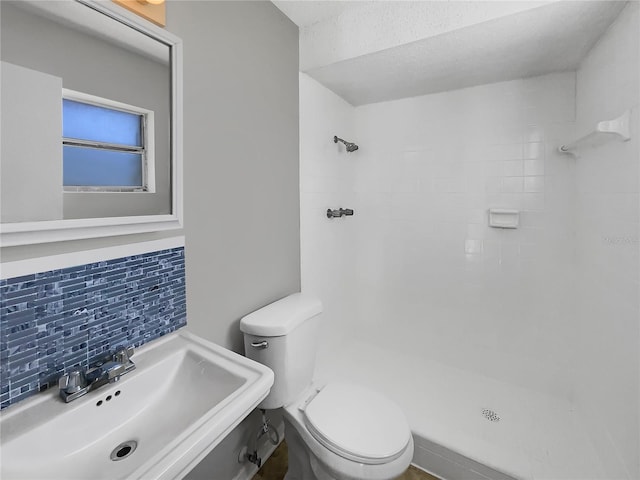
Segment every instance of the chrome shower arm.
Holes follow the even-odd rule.
[[[340,142],[344,144],[348,153],[358,150],[360,148],[354,143],[345,141],[345,140],[340,138],[336,136],[334,136],[334,143],[336,143]]]

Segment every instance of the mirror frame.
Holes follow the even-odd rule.
[[[182,88],[183,84],[182,63],[182,42],[180,38],[123,8],[114,3],[97,0],[69,0],[97,11],[170,47],[171,87],[171,207],[172,214],[59,220],[10,223],[0,224],[0,247],[35,244],[122,235],[152,232],[183,228],[182,146]]]

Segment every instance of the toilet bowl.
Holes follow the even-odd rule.
[[[246,356],[270,367],[275,373],[274,386],[258,408],[267,409],[284,408],[285,435],[289,449],[289,469],[284,480],[392,480],[401,475],[411,463],[414,447],[411,432],[402,410],[393,402],[374,390],[353,384],[333,382],[318,386],[312,382],[315,364],[316,342],[322,303],[316,298],[298,293],[284,298],[242,318],[240,326],[244,336]]]
[[[305,480],[309,479],[328,480],[388,480],[397,478],[406,470],[413,457],[413,440],[404,416],[398,407],[378,393],[360,386],[330,383],[321,388],[311,386],[299,400],[284,408],[285,432],[289,448],[289,470],[284,480]]]

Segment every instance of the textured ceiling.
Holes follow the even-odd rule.
[[[482,84],[576,69],[579,63],[625,6],[624,1],[558,1],[549,3],[529,2],[533,8],[475,23],[467,21],[465,26],[457,27],[453,18],[447,29],[431,35],[421,32],[415,36],[418,40],[399,44],[396,34],[391,47],[371,49],[371,53],[356,54],[351,46],[360,38],[372,37],[372,32],[364,29],[367,24],[363,23],[359,32],[357,22],[344,23],[347,19],[363,17],[365,12],[376,7],[369,2],[344,2],[350,5],[316,5],[342,2],[274,2],[280,8],[281,3],[295,4],[299,22],[307,22],[302,32],[307,36],[321,30],[323,36],[317,35],[316,48],[321,50],[332,38],[345,39],[346,32],[338,30],[348,28],[352,39],[347,45],[341,40],[332,45],[323,62],[316,62],[317,66],[304,67],[310,63],[301,58],[301,68],[312,77],[354,105],[359,105],[462,88]],[[378,2],[385,5],[387,19],[393,12],[393,2]],[[315,5],[305,19],[301,13],[307,3]],[[331,55],[341,49],[346,52],[351,47],[350,55]],[[409,4],[414,2],[398,2],[398,9]],[[341,16],[342,21],[335,21],[334,15]],[[328,25],[337,30],[332,35]],[[362,43],[367,44],[374,42],[373,38]],[[442,3],[435,2],[437,8],[442,8]],[[431,2],[420,2],[422,7]],[[494,7],[501,2],[490,2]]]
[[[272,3],[291,19],[294,23],[300,27],[306,27],[323,20],[338,16],[346,11],[363,7],[373,2],[363,1],[339,1],[297,0],[293,1],[289,0],[272,0]]]

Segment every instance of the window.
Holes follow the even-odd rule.
[[[86,94],[64,89],[63,96],[63,184],[66,192],[84,192],[88,191],[107,192],[154,192],[153,123],[153,112],[148,110]]]

